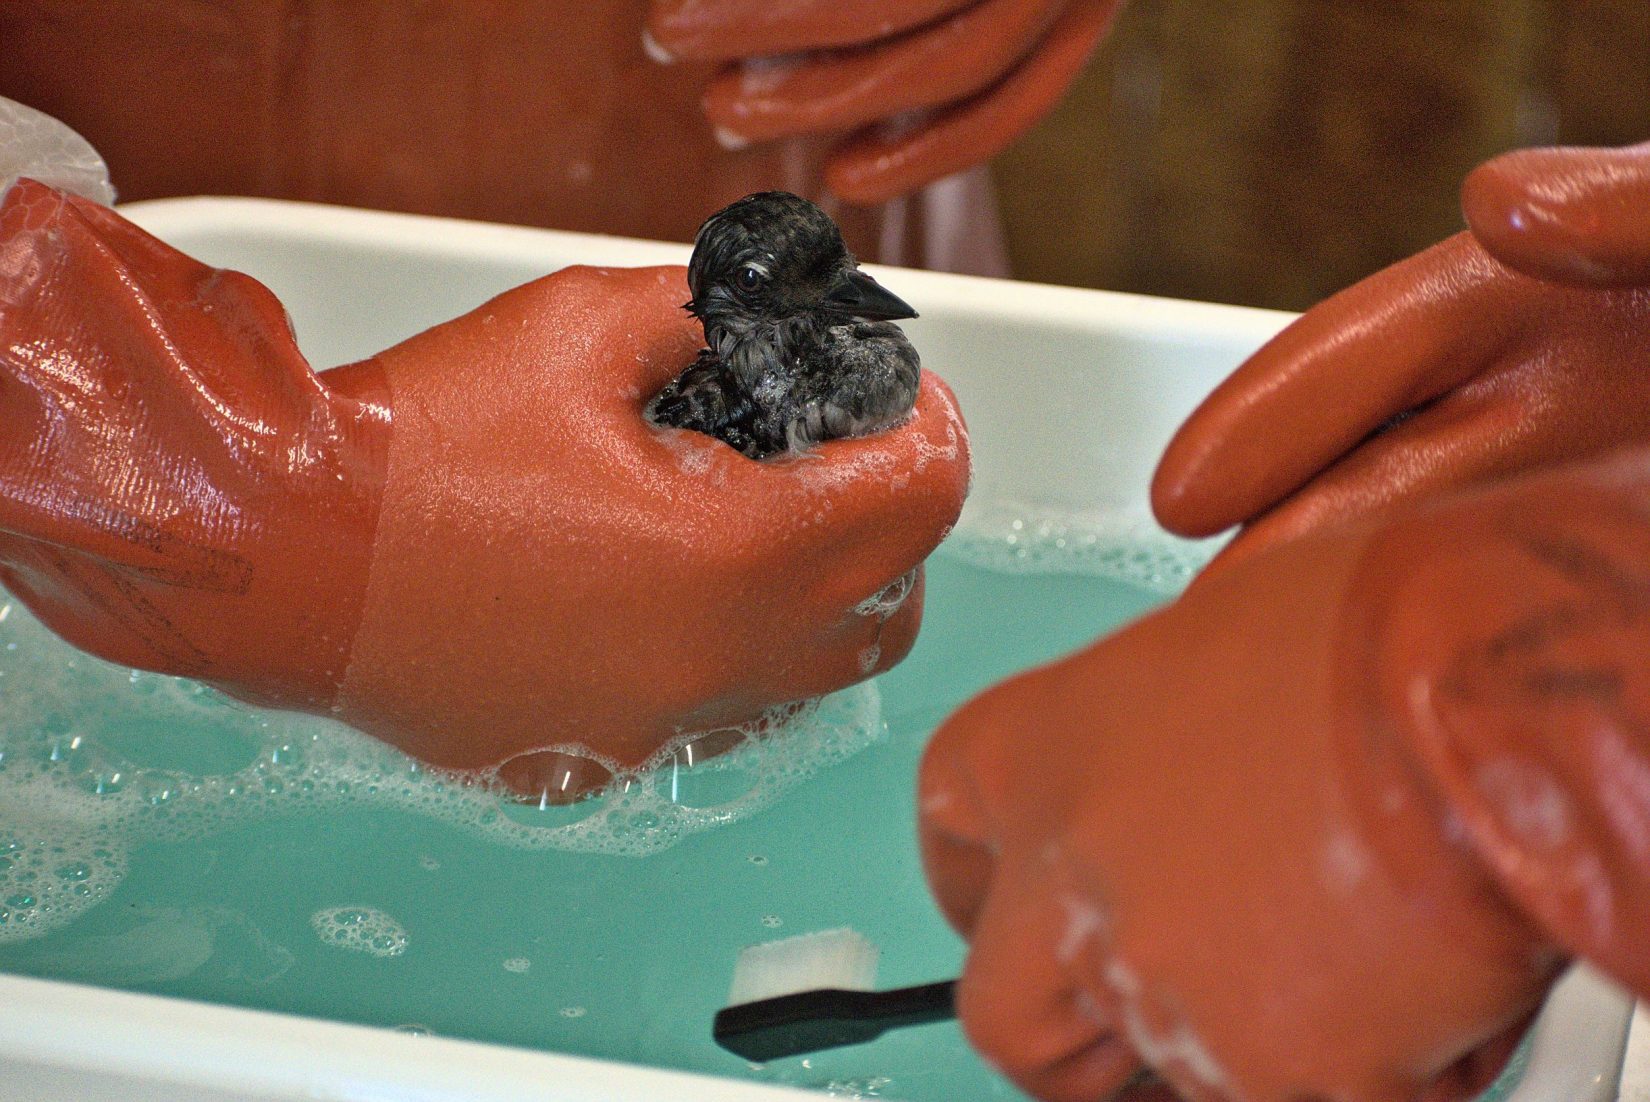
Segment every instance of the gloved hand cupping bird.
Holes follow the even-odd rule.
[[[299,353],[279,302],[252,278],[200,265],[101,206],[23,179],[0,204],[0,234],[15,272],[0,303],[3,438],[18,445],[0,451],[0,579],[51,627],[75,644],[123,664],[196,677],[251,701],[335,716],[441,767],[475,769],[507,765],[505,781],[533,796],[587,779],[536,775],[534,750],[573,742],[621,768],[635,768],[675,736],[753,720],[766,708],[845,687],[897,662],[912,646],[921,611],[920,565],[957,517],[969,475],[967,440],[949,390],[898,354],[890,364],[902,380],[871,436],[836,441],[828,399],[757,424],[817,445],[803,462],[754,463],[709,437],[659,430],[642,417],[647,401],[692,363],[701,328],[683,309],[683,269],[568,269],[518,288],[370,359],[317,376]],[[844,253],[834,257],[830,294],[875,293]],[[884,617],[857,609],[893,585],[906,597]]]

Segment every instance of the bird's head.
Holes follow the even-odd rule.
[[[833,219],[812,202],[788,192],[772,191],[746,196],[706,220],[697,233],[688,276],[693,299],[686,305],[705,325],[707,339],[714,344],[721,334],[738,338],[760,325],[805,317],[836,325],[853,319],[892,320],[917,317],[916,312],[861,270],[847,248]]]

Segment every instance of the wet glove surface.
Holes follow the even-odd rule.
[[[996,687],[962,708],[938,732],[923,763],[920,801],[925,864],[942,909],[972,943],[958,998],[969,1037],[1023,1088],[1057,1102],[1104,1097],[1146,1062],[1191,1100],[1399,1102],[1469,1098],[1493,1078],[1567,955],[1584,955],[1641,992],[1650,987],[1650,961],[1640,935],[1650,921],[1649,805],[1639,779],[1650,774],[1650,571],[1650,454],[1640,451],[1453,494],[1234,559],[1174,604],[1079,654]]]
[[[894,4],[861,0],[778,5],[750,0],[653,0],[648,25],[654,43],[673,58],[731,62],[705,91],[704,111],[728,141],[750,143],[810,134],[849,135],[826,162],[826,184],[835,194],[853,203],[881,202],[993,157],[1056,105],[1110,25],[1120,0],[906,0]]]
[[[340,697],[346,716],[442,765],[484,765],[524,746],[600,739],[600,750],[624,766],[638,765],[679,727],[694,731],[749,719],[769,705],[829,692],[893,664],[910,649],[919,622],[920,587],[891,618],[855,610],[919,565],[955,520],[967,484],[966,435],[950,394],[934,376],[925,374],[912,421],[878,437],[820,444],[816,457],[781,463],[755,463],[707,436],[653,427],[641,415],[648,398],[692,360],[700,344],[699,326],[681,310],[686,273],[674,267],[626,270],[570,269],[519,289],[374,358],[388,380],[396,422],[367,606]]]
[[[912,421],[877,438],[824,444],[817,458],[792,464],[753,464],[715,441],[654,429],[640,417],[645,400],[693,358],[699,331],[683,311],[683,269],[568,269],[517,289],[366,361],[315,376],[298,352],[278,301],[248,276],[210,269],[157,242],[108,210],[23,180],[0,207],[0,531],[4,582],[50,626],[75,644],[121,663],[204,679],[248,700],[337,716],[442,767],[487,767],[537,747],[578,743],[622,765],[637,765],[677,732],[749,720],[771,705],[843,687],[895,662],[911,647],[920,614],[921,586],[890,616],[855,609],[919,566],[957,516],[968,477],[967,437],[948,390],[925,374]],[[536,792],[532,771],[508,780]]]
[[[1650,774],[1650,574],[1650,455],[1646,448],[1650,161],[1643,146],[1625,150],[1541,150],[1500,157],[1469,177],[1463,199],[1472,229],[1309,310],[1242,367],[1189,420],[1168,449],[1154,482],[1154,506],[1167,527],[1196,536],[1242,523],[1240,536],[1176,604],[1077,655],[983,693],[941,728],[923,765],[924,858],[941,907],[973,943],[959,998],[965,1025],[981,1048],[1030,1092],[1055,1100],[1101,1097],[1149,1064],[1189,1100],[1428,1102],[1471,1097],[1494,1077],[1564,958],[1584,955],[1641,993],[1650,985],[1640,933],[1650,921],[1649,802],[1638,779]],[[1134,1085],[1125,1096],[1159,1099],[1164,1088]]]
[[[1246,528],[1226,553],[1226,561],[1317,527],[1408,499],[1534,467],[1594,455],[1650,436],[1650,145],[1621,149],[1526,150],[1493,160],[1470,175],[1462,197],[1472,230],[1374,275],[1307,312],[1236,371],[1187,421],[1168,448],[1154,479],[1153,506],[1166,528],[1200,536],[1240,523]]]
[[[215,681],[251,699],[325,712],[344,674],[364,592],[390,440],[388,397],[380,375],[363,372],[348,394],[323,385],[298,352],[281,305],[263,286],[242,274],[206,268],[141,232],[106,207],[21,179],[0,206],[0,579],[67,640],[117,662]]]
[[[718,145],[700,107],[701,92],[718,67],[710,61],[660,65],[646,57],[641,38],[649,0],[462,0],[432,5],[361,5],[358,0],[307,0],[301,12],[259,0],[215,0],[208,6],[130,1],[34,0],[0,5],[0,39],[7,43],[8,62],[0,74],[0,95],[48,108],[85,135],[109,163],[125,200],[194,195],[264,196],[686,242],[707,213],[752,191],[781,186],[824,201],[823,171],[831,140],[808,138],[731,151]],[[832,210],[860,255],[896,263],[947,235],[918,209],[902,214],[896,227],[880,211],[837,204]]]

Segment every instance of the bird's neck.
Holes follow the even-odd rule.
[[[732,319],[705,318],[706,343],[713,353],[749,386],[764,374],[774,371],[792,370],[799,358],[805,359],[809,349],[816,346],[827,324],[809,315],[798,315],[781,319],[741,317]]]

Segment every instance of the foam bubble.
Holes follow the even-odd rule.
[[[866,599],[856,606],[855,611],[862,616],[873,617],[884,621],[890,618],[904,603],[915,586],[919,569],[913,568],[872,596]]]
[[[523,957],[514,957],[505,960],[502,966],[504,970],[516,974],[521,974],[526,972],[531,968],[531,963],[530,959]]]
[[[819,462],[818,457],[810,454],[794,455],[783,461],[803,488],[828,500],[835,499],[844,488],[868,481],[888,482],[896,476],[898,465],[895,457],[888,452],[865,450],[846,460],[841,459],[828,463]]]
[[[1212,1092],[1222,1091],[1230,1081],[1225,1071],[1191,1026],[1175,1007],[1171,999],[1149,990],[1131,967],[1120,958],[1113,955],[1107,962],[1102,975],[1121,1010],[1123,1031],[1136,1052],[1152,1067],[1178,1069]]]
[[[1161,529],[1143,508],[1094,510],[1029,505],[1013,501],[970,502],[942,549],[948,556],[994,571],[1019,574],[1056,573],[1111,577],[1163,593],[1178,593],[1224,543],[1221,539],[1193,541],[1174,536]]]
[[[864,1099],[878,1099],[884,1097],[882,1092],[892,1086],[893,1079],[883,1076],[872,1076],[853,1079],[831,1079],[823,1085],[822,1089],[826,1095],[835,1098],[859,1100]]]
[[[945,425],[945,441],[937,444],[926,436],[921,437],[918,443],[916,470],[920,471],[936,459],[952,463],[958,458],[961,442],[966,436],[966,430],[960,413],[955,403],[948,400],[944,403]]]
[[[183,841],[262,819],[356,806],[392,808],[427,816],[487,841],[515,848],[642,856],[662,851],[689,836],[755,815],[819,770],[850,757],[884,736],[875,685],[863,684],[824,699],[778,708],[747,727],[679,736],[635,772],[606,763],[614,778],[603,798],[566,805],[524,805],[492,779],[431,771],[393,748],[327,719],[251,708],[193,682],[125,669],[84,655],[56,638],[21,608],[0,599],[0,707],[0,944],[41,936],[97,906],[124,879],[132,850],[153,840]],[[556,752],[602,761],[581,747],[549,747]],[[433,858],[419,861],[424,869],[440,868]]]
[[[868,676],[876,667],[881,658],[881,652],[880,643],[874,643],[860,650],[856,659],[860,673]]]
[[[405,952],[408,945],[408,934],[393,917],[378,908],[361,905],[348,905],[319,910],[311,915],[311,925],[324,943],[340,948],[385,958],[398,956]]]
[[[703,478],[712,473],[718,459],[723,457],[719,450],[727,446],[700,433],[667,426],[654,425],[655,434],[670,452],[681,472],[693,478]],[[725,484],[725,472],[717,470],[713,485]]]

